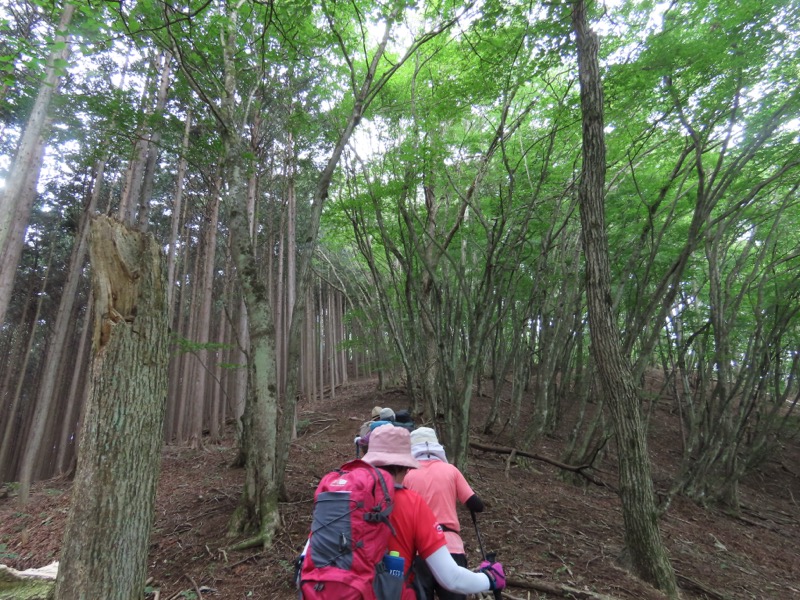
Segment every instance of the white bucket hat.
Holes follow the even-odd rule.
[[[448,462],[444,448],[439,442],[435,430],[428,427],[420,427],[411,432],[410,437],[412,446],[411,449],[412,455],[418,460],[439,460],[446,463]]]
[[[429,427],[420,427],[411,432],[410,436],[412,445],[414,445],[427,442],[431,444],[439,444],[439,442],[435,430]]]

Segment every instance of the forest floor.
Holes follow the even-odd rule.
[[[241,493],[243,470],[229,467],[237,454],[231,437],[197,450],[171,446],[164,449],[149,563],[148,599],[296,599],[292,581],[292,564],[308,533],[314,489],[321,475],[354,457],[353,436],[374,405],[405,408],[408,400],[403,389],[376,392],[375,381],[359,381],[337,388],[334,398],[299,405],[299,436],[290,447],[290,464],[286,476],[288,499],[281,506],[283,526],[272,549],[229,550],[237,540],[226,537],[227,524]],[[517,583],[506,590],[506,600],[558,597],[542,588],[583,590],[567,597],[657,600],[664,596],[619,566],[623,537],[620,503],[613,489],[616,483],[616,458],[611,443],[593,476],[611,487],[568,483],[560,469],[541,461],[476,449],[470,451],[468,480],[488,506],[477,520],[486,551],[496,551],[511,581]],[[746,479],[741,486],[742,511],[736,516],[677,498],[659,524],[686,599],[800,599],[800,444],[794,443]],[[44,566],[57,559],[70,501],[70,483],[64,479],[35,483],[29,503],[22,507],[12,493],[0,501],[0,562],[19,570]],[[651,416],[650,448],[657,491],[665,492],[680,454],[676,419],[663,399]],[[512,448],[515,442],[506,434],[482,435],[482,398],[475,398],[471,442]],[[476,533],[468,512],[459,513],[470,565],[476,566],[481,558]],[[566,436],[559,434],[541,439],[529,451],[558,461]]]

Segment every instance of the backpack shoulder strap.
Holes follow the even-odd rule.
[[[367,462],[359,459],[357,459],[344,464],[338,471],[351,471],[357,468],[365,468],[370,474],[373,481],[373,489],[376,490],[379,486],[383,500],[376,506],[368,508],[364,515],[364,519],[369,522],[385,522],[390,528],[392,535],[396,535],[394,529],[390,523],[389,518],[394,506],[393,496],[387,484],[387,480],[391,482],[391,476],[388,472],[383,471]],[[376,498],[379,496],[375,493]]]

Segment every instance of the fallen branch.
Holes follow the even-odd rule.
[[[781,461],[779,461],[779,463],[782,469],[797,478],[800,478],[800,476],[788,467]]]
[[[697,591],[714,600],[729,600],[728,597],[723,595],[715,590],[709,588],[703,584],[684,575],[683,575],[676,571],[676,576],[678,580],[679,587],[685,590],[692,590]]]
[[[187,517],[188,521],[196,520],[202,518],[219,511],[228,510],[228,507],[222,505],[218,505],[198,515],[194,516]]]
[[[592,464],[576,465],[569,465],[541,455],[503,446],[493,446],[477,442],[470,442],[470,447],[481,450],[501,454],[505,454],[521,456],[547,463],[560,469],[575,473],[579,475],[595,485],[608,488],[614,490],[612,486],[596,478],[585,472],[588,469],[592,468]]]
[[[182,589],[177,591],[165,599],[168,600],[174,600],[180,596],[184,594],[185,590]],[[177,580],[180,581],[180,578]]]
[[[512,595],[507,590],[503,590],[501,593],[501,597],[506,599],[509,600],[526,600],[526,599]],[[480,596],[483,597],[483,595]]]
[[[198,598],[198,600],[202,600],[203,598],[202,593],[200,589],[192,577],[187,574],[183,575],[189,580],[197,594]]]
[[[765,522],[760,522],[741,515],[733,515],[733,518],[750,526],[763,528],[783,536],[791,538],[794,536],[789,532],[777,525],[765,519]]]
[[[333,425],[329,425],[325,427],[318,431],[308,434],[308,437],[312,437],[318,435],[331,427]]]
[[[754,517],[766,521],[774,521],[782,525],[796,525],[800,523],[800,521],[792,515],[776,509],[765,508],[758,510],[753,507],[744,504],[740,504],[740,509],[745,512]]]
[[[237,566],[247,562],[259,556],[263,555],[263,552],[258,552],[247,557],[234,563],[225,566],[226,569],[231,569]]]
[[[52,597],[55,581],[55,574],[43,573],[46,568],[40,569],[32,569],[21,572],[0,564],[0,600],[17,600],[21,598],[29,598],[33,600],[44,600]],[[57,568],[58,563],[54,563]]]
[[[571,587],[572,586],[553,584],[542,582],[534,582],[512,579],[506,579],[507,587],[527,589],[555,596],[581,600],[617,600],[612,596],[598,593]],[[512,600],[515,600],[513,596],[504,592],[504,595],[508,597]]]

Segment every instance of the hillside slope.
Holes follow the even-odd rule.
[[[272,549],[227,550],[236,541],[225,538],[227,520],[238,500],[243,472],[228,466],[236,456],[232,438],[198,451],[172,447],[164,449],[154,532],[151,541],[149,599],[204,598],[286,600],[297,597],[291,583],[292,562],[308,533],[314,488],[321,475],[353,457],[353,435],[374,405],[402,408],[408,403],[403,390],[376,392],[373,381],[361,381],[338,388],[334,399],[300,405],[300,436],[292,445],[287,480],[288,501],[283,504],[284,527]],[[544,462],[519,457],[509,463],[508,454],[472,449],[468,476],[475,491],[487,502],[488,510],[477,518],[486,549],[496,551],[516,586],[508,588],[506,598],[557,597],[537,590],[568,587],[593,595],[621,599],[657,599],[663,596],[625,571],[617,562],[622,542],[621,510],[613,490],[602,486],[577,487],[562,480],[560,470]],[[800,450],[795,444],[742,485],[743,512],[736,518],[677,498],[660,525],[686,598],[740,599],[759,598],[800,599],[800,563],[795,555],[800,534],[800,475]],[[12,492],[0,501],[0,562],[18,569],[40,567],[56,559],[69,504],[70,484],[62,480],[49,480],[35,485],[30,504],[21,508]],[[674,417],[658,406],[654,414],[651,450],[657,488],[665,488],[677,454]],[[461,512],[461,525],[471,566],[478,565],[480,552],[469,513]],[[532,451],[558,460],[563,439],[556,436],[541,440]],[[613,487],[615,483],[615,458],[610,450],[595,476]],[[513,446],[513,439],[480,435],[477,426],[472,431],[472,441],[492,446]]]

